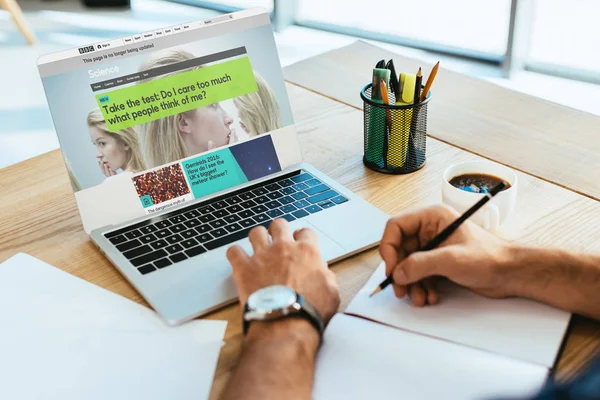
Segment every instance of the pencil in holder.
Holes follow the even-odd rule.
[[[384,104],[380,101],[371,99],[372,84],[368,83],[361,92],[364,108],[364,154],[363,161],[364,165],[373,170],[384,173],[395,174],[404,174],[416,171],[423,167],[426,161],[427,108],[431,95],[423,101],[416,104],[396,104],[394,93],[388,92],[389,104]]]

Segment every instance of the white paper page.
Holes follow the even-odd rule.
[[[544,367],[479,350],[393,328],[357,317],[337,314],[326,329],[323,343],[317,360],[313,398],[317,400],[386,399],[405,399],[409,400],[446,399],[476,400],[507,398],[521,398],[536,392],[543,386],[549,371]]]
[[[421,308],[412,306],[409,299],[397,299],[390,287],[369,299],[369,295],[381,281],[385,279],[385,266],[383,262],[349,305],[345,312],[358,315],[396,327],[482,349],[538,364],[549,368],[553,366],[569,322],[570,313],[536,302],[520,298],[500,299],[491,299],[480,296],[466,289],[444,281],[440,286],[440,304]]]
[[[150,309],[68,274],[25,254],[18,254],[0,265],[0,392],[0,398],[39,399],[108,399],[146,399],[187,398],[202,399],[208,397],[226,326],[226,321],[193,321],[176,328],[169,327]]]
[[[222,340],[215,338],[212,342],[196,343],[190,338],[186,340],[166,334],[147,334],[100,331],[96,332],[85,332],[54,330],[24,331],[6,329],[0,332],[0,399],[38,400],[121,400],[208,399]]]
[[[46,329],[87,329],[93,331],[104,329],[127,332],[167,332],[172,335],[181,335],[189,338],[192,333],[195,340],[202,341],[205,337],[211,340],[223,330],[226,322],[216,321],[192,321],[175,329],[166,325],[153,310],[69,274],[26,254],[18,254],[0,265],[0,327],[20,327],[24,329],[32,329],[42,326]]]

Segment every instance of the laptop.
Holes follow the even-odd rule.
[[[252,254],[247,232],[259,225],[266,227],[276,218],[285,218],[294,230],[308,227],[317,233],[322,257],[331,263],[379,244],[388,216],[314,167],[303,162],[268,13],[262,9],[251,9],[42,56],[37,63],[84,229],[96,246],[170,326],[180,324],[236,301],[236,293],[225,251],[236,243]]]

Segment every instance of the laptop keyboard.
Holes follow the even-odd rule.
[[[300,171],[242,189],[201,203],[197,203],[157,217],[105,234],[106,238],[122,253],[141,274],[147,274],[247,237],[250,230],[259,225],[267,227],[273,219],[284,218],[289,221],[296,220],[348,201],[349,200],[305,171]]]

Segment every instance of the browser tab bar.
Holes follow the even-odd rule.
[[[267,14],[262,9],[255,8],[237,12],[233,14],[222,15],[202,21],[195,21],[169,27],[163,29],[134,34],[121,38],[105,42],[91,44],[77,48],[65,50],[55,53],[41,56],[37,64],[48,64],[63,60],[74,58],[78,58],[82,64],[91,64],[101,62],[105,57],[95,54],[104,51],[110,51],[122,46],[134,47],[143,41],[150,41],[158,37],[163,37],[194,30],[227,21],[240,21],[240,23],[250,23],[248,22],[242,22],[258,16],[263,19],[261,23],[268,23]],[[137,50],[130,48],[125,49],[125,52],[120,52],[119,55],[131,54],[146,50],[150,48],[155,48],[153,43],[149,43],[137,48]],[[53,68],[44,69],[47,73],[52,73]],[[164,42],[161,47],[166,45]]]
[[[113,49],[117,47],[122,46],[124,43],[123,39],[116,39],[106,42],[100,43],[96,45],[95,46],[97,50],[102,50]]]
[[[182,29],[183,31],[187,31],[200,28],[202,26],[202,22],[200,21],[193,21],[195,22],[191,22],[183,24],[182,25]]]
[[[142,34],[142,40],[149,40],[154,38],[155,37],[154,32],[147,32]]]

